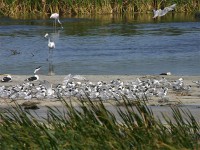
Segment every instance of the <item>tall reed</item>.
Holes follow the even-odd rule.
[[[17,15],[34,14],[41,15],[45,15],[49,14],[53,12],[58,12],[62,15],[76,15],[85,14],[89,15],[100,14],[111,14],[136,13],[134,12],[145,13],[151,11],[152,13],[152,9],[156,8],[160,8],[162,6],[168,6],[174,3],[178,4],[177,5],[177,9],[174,11],[181,12],[189,12],[198,11],[200,8],[200,2],[197,0],[186,0],[188,1],[182,0],[103,0],[105,1],[99,0],[83,0],[85,1],[77,0],[59,0],[61,1],[55,0],[52,1],[48,0],[33,0],[35,1],[29,0],[2,0],[0,3],[0,14],[13,17]]]
[[[190,112],[185,110],[184,111],[176,106],[171,107],[172,111],[172,116],[171,118],[163,114],[163,118],[166,123],[164,125],[161,119],[156,118],[151,109],[146,105],[145,101],[138,100],[133,105],[132,101],[124,99],[123,105],[114,105],[113,107],[117,113],[113,111],[108,110],[102,101],[94,102],[89,99],[80,99],[77,107],[72,106],[68,101],[62,100],[65,109],[60,109],[57,107],[48,107],[48,117],[46,118],[34,117],[34,115],[17,104],[13,107],[0,114],[1,119],[0,128],[0,148],[3,149],[199,149],[199,125],[198,123]]]

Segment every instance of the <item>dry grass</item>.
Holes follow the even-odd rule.
[[[62,15],[73,15],[71,16],[79,15],[83,15],[106,14],[122,14],[127,13],[132,14],[136,12],[142,13],[146,13],[151,12],[153,8],[160,8],[163,4],[163,6],[167,6],[176,3],[178,8],[174,11],[181,12],[191,12],[198,11],[200,8],[200,2],[196,0],[187,0],[189,1],[181,0],[176,0],[178,1],[170,0],[167,1],[165,0],[117,0],[119,1],[113,0],[103,0],[105,1],[97,0],[86,0],[82,1],[78,0],[79,1],[71,0],[66,1],[64,0],[59,1],[57,0],[52,1],[44,0],[33,0],[35,1],[27,0],[2,0],[0,3],[0,14],[7,16],[14,17],[16,17],[22,15],[28,15],[32,14],[39,15],[45,15],[49,14],[53,12],[59,12],[61,16]]]

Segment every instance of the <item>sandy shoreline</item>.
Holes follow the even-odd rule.
[[[199,117],[200,109],[200,88],[192,81],[196,81],[200,80],[200,76],[171,76],[149,75],[145,75],[147,76],[141,75],[86,75],[81,75],[91,82],[95,82],[102,81],[109,82],[113,80],[119,79],[124,82],[129,81],[135,81],[137,77],[138,78],[142,80],[153,79],[158,79],[158,80],[164,77],[168,80],[166,81],[172,81],[180,79],[178,78],[183,78],[183,81],[185,85],[191,85],[191,91],[187,94],[177,93],[171,89],[168,91],[167,95],[169,98],[169,102],[165,103],[161,103],[159,102],[157,97],[152,98],[154,99],[149,100],[147,104],[151,107],[153,112],[156,117],[162,118],[162,117],[161,113],[166,115],[171,116],[172,112],[171,107],[170,109],[169,105],[180,104],[177,106],[183,107],[190,110],[190,111],[199,122],[200,120],[200,115]],[[15,106],[15,102],[21,105],[25,102],[31,102],[36,103],[36,105],[40,108],[35,110],[30,110],[35,116],[35,112],[37,113],[36,117],[41,116],[39,117],[46,118],[47,116],[48,109],[46,106],[59,108],[60,109],[66,108],[64,107],[62,102],[56,99],[54,100],[45,99],[43,100],[38,100],[32,99],[28,101],[26,100],[17,100],[13,101],[9,99],[4,99],[0,98],[0,111],[4,112],[4,108],[7,108],[11,106]],[[55,86],[58,84],[62,84],[63,81],[66,76],[67,75],[56,75],[54,76],[40,75],[40,80],[32,83],[39,84],[40,82],[41,81],[46,80],[48,81]],[[8,83],[0,83],[0,86],[8,86],[20,84],[24,83],[24,80],[31,76],[29,75],[12,75],[13,79],[13,81]],[[105,107],[119,117],[117,112],[116,109],[113,104],[116,104],[116,101],[112,100],[110,101],[105,101],[104,103]],[[65,98],[66,101],[72,103],[73,107],[78,107],[78,101],[73,100],[69,101],[71,100]]]
[[[170,89],[167,95],[168,95],[170,101],[173,102],[180,102],[187,105],[200,105],[200,90],[197,86],[193,81],[197,81],[200,80],[200,76],[177,76],[169,75],[171,76],[151,75],[81,75],[91,82],[95,82],[102,81],[109,82],[113,80],[119,79],[124,82],[129,81],[133,81],[137,79],[135,78],[140,78],[141,80],[152,79],[158,79],[158,80],[164,77],[169,81],[179,80],[177,79],[182,78],[185,85],[191,85],[191,90],[189,94],[183,94],[177,93],[171,90]],[[55,86],[62,83],[66,75],[56,75],[54,76],[40,75],[40,80],[38,81],[32,82],[39,85],[40,81],[46,80],[48,81]],[[14,85],[21,84],[25,82],[24,80],[31,76],[32,75],[12,75],[12,82],[4,83],[0,82],[0,86],[9,86]],[[58,101],[39,100],[40,104],[38,105],[45,106],[58,106],[62,104]],[[5,104],[5,100],[1,100],[1,106]],[[16,100],[20,103],[22,103],[26,100]],[[155,103],[156,105],[156,99],[153,99],[153,104]],[[11,100],[6,100],[7,103]],[[0,76],[1,77],[3,77],[3,75]]]
[[[109,81],[117,79],[121,79],[123,81],[132,81],[136,79],[136,78],[145,79],[151,78],[160,79],[163,77],[170,81],[180,79],[178,78],[183,78],[184,82],[187,84],[195,85],[192,81],[200,80],[200,76],[180,76],[170,75],[166,76],[158,75],[80,75],[86,78],[88,80],[93,82],[102,81]],[[40,81],[46,80],[52,83],[53,84],[57,84],[62,83],[62,82],[67,75],[55,75],[51,76],[47,75],[40,75],[39,74],[40,78],[39,82]],[[12,82],[5,83],[1,82],[0,85],[14,85],[19,84],[25,82],[24,80],[33,75],[12,75]],[[1,73],[0,78],[1,78],[5,75],[3,75]]]

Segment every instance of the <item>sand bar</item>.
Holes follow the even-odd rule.
[[[84,77],[89,81],[94,82],[102,81],[109,82],[112,80],[120,79],[120,80],[125,82],[128,81],[133,81],[137,79],[135,78],[140,78],[141,80],[152,79],[158,79],[158,80],[164,77],[169,81],[174,81],[180,79],[178,78],[183,78],[183,81],[185,85],[191,85],[191,90],[189,94],[183,94],[177,93],[171,90],[170,89],[167,95],[169,96],[169,100],[174,101],[179,101],[186,105],[191,104],[200,105],[200,88],[198,88],[196,84],[192,81],[196,81],[200,80],[200,76],[177,76],[169,75],[171,76],[152,75],[80,75]],[[66,75],[53,75],[55,76],[40,75],[40,80],[38,81],[32,82],[39,85],[40,81],[46,80],[53,84],[53,86],[55,86],[62,83]],[[4,83],[0,83],[0,86],[4,85],[7,86],[15,85],[24,83],[26,81],[23,81],[32,75],[12,75],[12,82]],[[57,102],[49,102],[46,100],[44,101],[39,101],[41,102],[40,105],[60,105],[60,103],[56,101]],[[155,102],[156,104],[156,100],[152,102]],[[4,102],[0,103],[3,104],[3,103]]]
[[[188,107],[189,109],[199,121],[200,119],[200,115],[199,117],[200,109],[200,88],[192,81],[196,81],[200,80],[200,76],[177,76],[169,75],[171,76],[150,75],[80,75],[84,77],[89,81],[94,82],[102,81],[109,82],[112,80],[120,79],[120,80],[125,82],[128,81],[133,81],[137,79],[135,78],[140,78],[141,80],[152,79],[160,79],[164,77],[169,81],[174,81],[180,79],[178,78],[183,78],[183,81],[185,85],[191,85],[191,90],[189,94],[177,93],[172,90],[169,90],[168,94],[169,100],[168,104],[180,104],[181,102],[181,107],[184,106]],[[37,113],[44,117],[46,116],[47,109],[46,106],[55,106],[63,109],[63,105],[60,101],[56,100],[51,100],[45,99],[47,100],[31,100],[31,101],[39,103],[37,105],[41,108],[37,110]],[[168,114],[171,113],[170,108],[167,106],[169,105],[161,104],[157,101],[159,100],[155,98],[148,102],[149,106],[151,106],[156,116],[160,116],[160,112]],[[55,86],[58,84],[62,84],[63,81],[66,76],[67,75],[56,75],[54,76],[40,75],[40,80],[38,81],[32,82],[39,85],[40,81],[46,80],[53,84]],[[32,75],[12,75],[13,79],[12,82],[4,83],[0,83],[0,86],[4,86],[2,85],[8,86],[20,84],[24,83],[24,80],[31,76]],[[13,104],[14,106],[14,102],[8,99],[0,99],[0,108],[4,108]],[[113,108],[113,101],[106,101],[105,104],[107,108],[112,110],[113,112],[117,111]],[[15,101],[16,103],[21,104],[25,102],[25,100],[19,100]],[[77,101],[72,101],[73,106],[77,106]]]

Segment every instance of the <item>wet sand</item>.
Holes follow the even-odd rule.
[[[160,113],[161,112],[165,114],[170,114],[171,112],[169,105],[179,104],[181,108],[182,107],[188,108],[195,116],[198,120],[200,120],[200,116],[198,115],[200,112],[200,88],[192,81],[196,81],[200,80],[200,76],[175,76],[172,75],[168,76],[164,76],[168,81],[173,81],[182,78],[185,85],[191,85],[191,91],[188,93],[178,93],[170,89],[167,94],[169,99],[169,102],[165,103],[160,103],[158,98],[154,98],[150,100],[149,100],[147,104],[151,107],[156,116],[161,116]],[[120,80],[125,82],[128,81],[132,81],[137,80],[135,79],[139,77],[142,80],[150,79],[154,78],[155,79],[161,79],[163,76],[159,75],[147,75],[143,76],[135,75],[81,75],[91,82],[95,82],[102,81],[108,82],[112,80],[120,79]],[[63,108],[63,103],[58,100],[47,100],[49,99],[43,100],[34,100],[34,99],[29,101],[34,102],[36,102],[38,107],[41,109],[34,110],[41,116],[45,117],[47,112],[47,110],[46,106],[55,106],[61,108]],[[64,79],[65,75],[58,75],[52,76],[40,75],[40,80],[38,81],[32,82],[39,85],[40,81],[46,80],[53,84],[53,86],[56,86],[57,84],[61,84]],[[7,86],[21,84],[25,82],[24,80],[31,76],[29,75],[12,75],[13,79],[12,82],[4,83],[0,83],[0,86],[4,85]],[[27,100],[20,100],[14,101],[7,99],[0,99],[0,108],[4,108],[9,106],[11,105],[15,105],[15,101],[16,102],[21,105],[21,104],[25,102]],[[115,112],[113,105],[113,104],[117,103],[114,101],[107,101],[104,103],[107,108],[114,112]],[[79,103],[75,100],[71,100],[72,105],[76,107]],[[66,99],[66,101],[70,101],[68,100]]]

